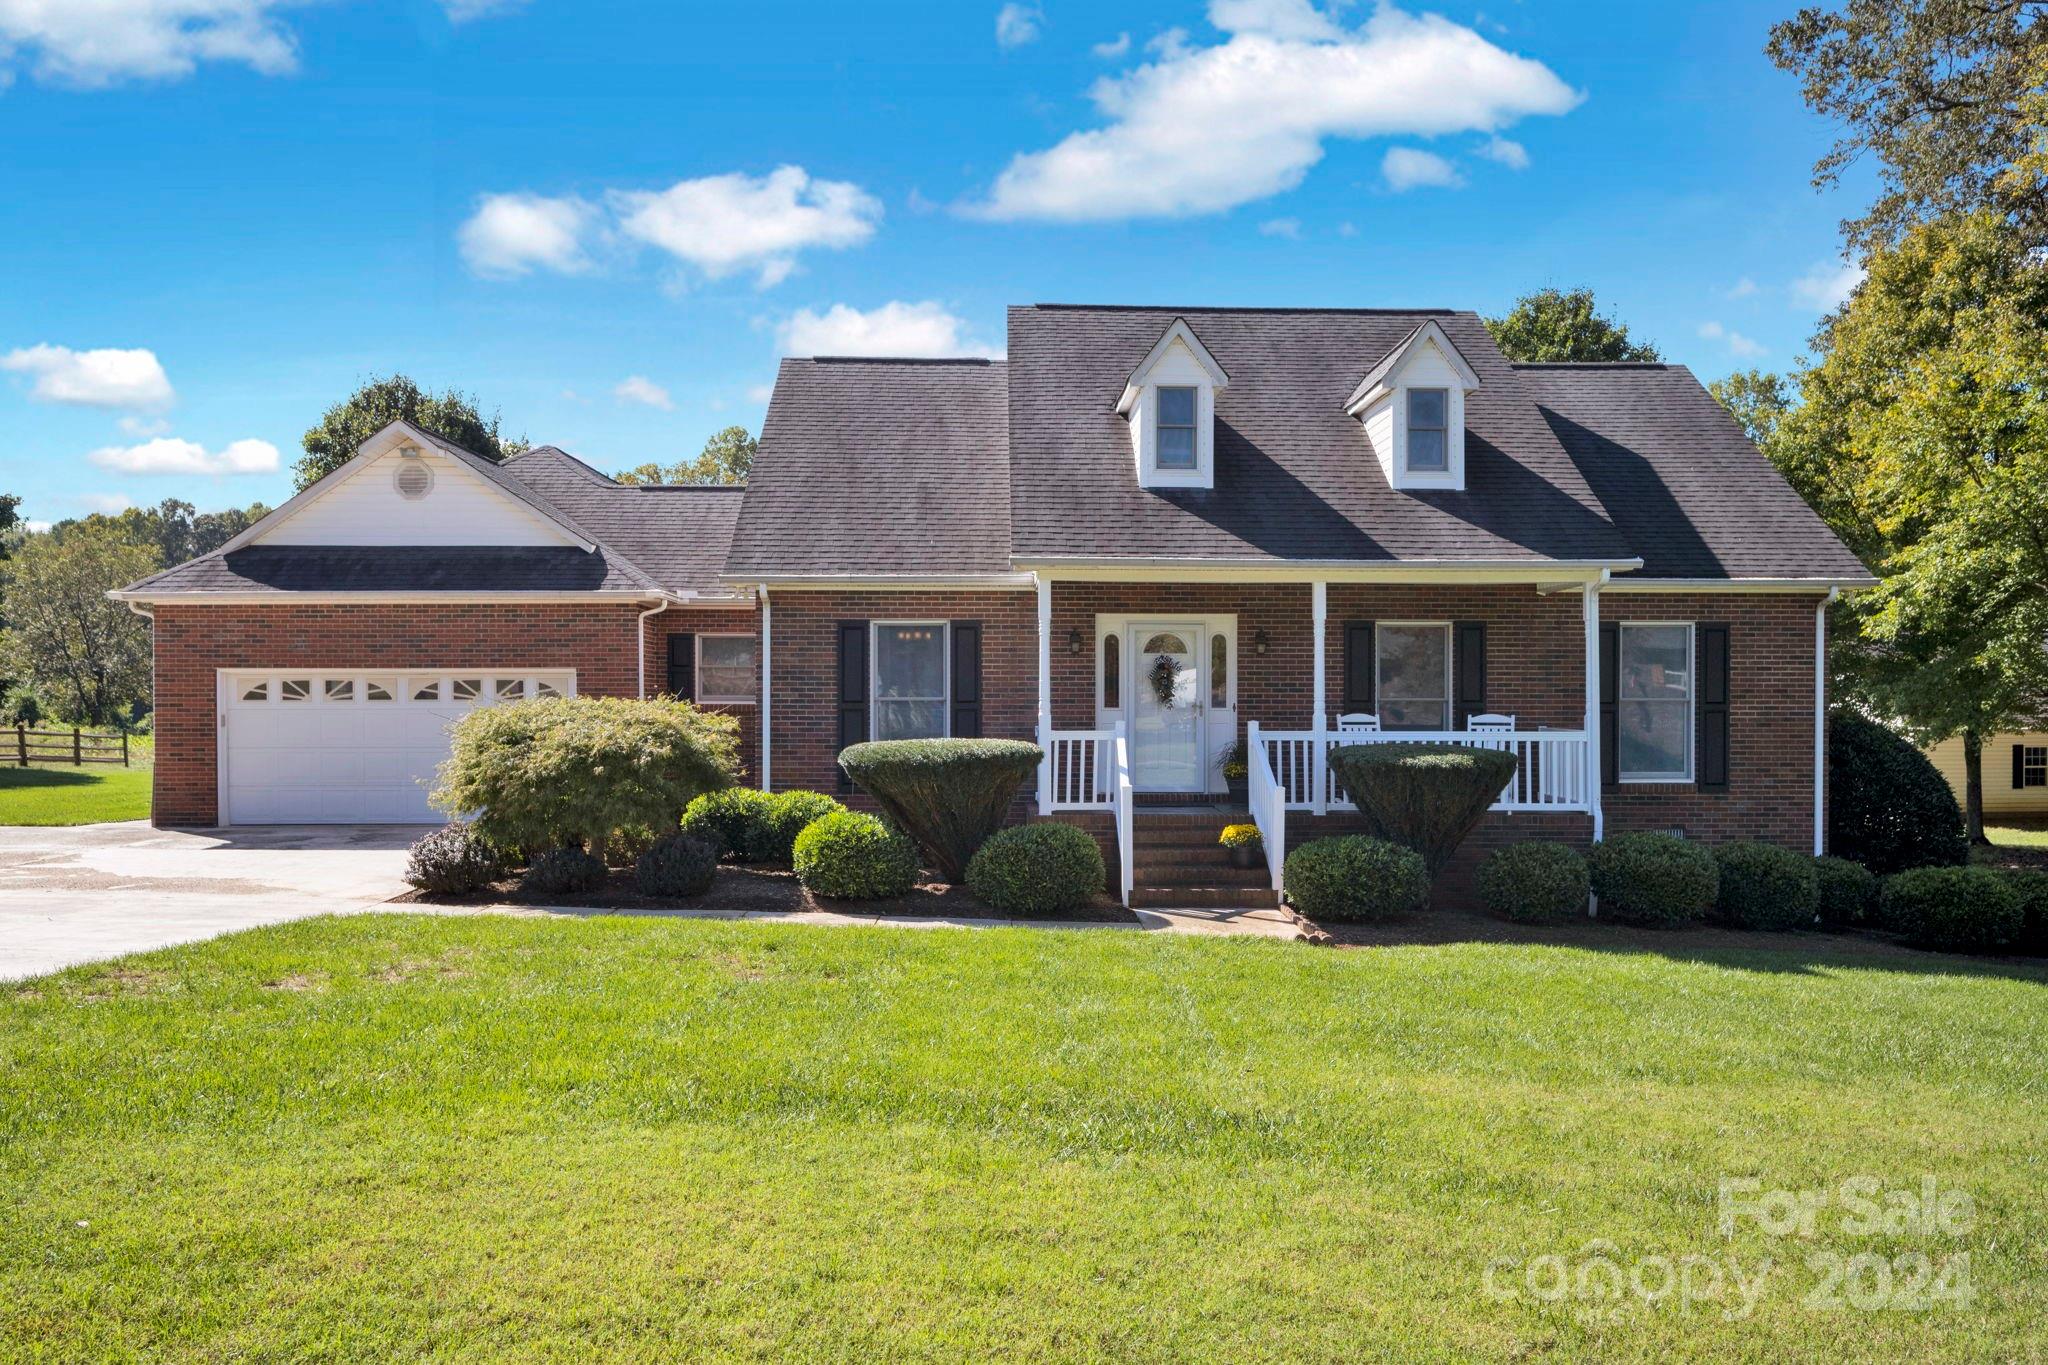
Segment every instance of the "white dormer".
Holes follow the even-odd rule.
[[[1115,409],[1129,422],[1138,483],[1141,488],[1213,488],[1214,481],[1215,392],[1228,385],[1228,377],[1183,319],[1176,319],[1131,375]]]
[[[1347,402],[1345,412],[1359,419],[1390,486],[1399,489],[1463,489],[1465,485],[1465,395],[1481,387],[1478,375],[1433,319],[1415,329],[1366,375]]]

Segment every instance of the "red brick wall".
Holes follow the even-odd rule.
[[[646,621],[647,647],[647,691],[652,696],[666,689],[668,638],[675,634],[749,634],[759,638],[759,614],[752,606],[745,608],[675,608],[650,616]],[[753,784],[759,781],[760,706],[756,705],[705,705],[706,710],[732,715],[738,723],[743,782]]]

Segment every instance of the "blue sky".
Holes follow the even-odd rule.
[[[1313,8],[1304,0],[1176,0],[1172,3],[673,4],[649,0],[99,0],[93,15],[0,0],[0,484],[37,521],[178,495],[206,508],[286,497],[302,431],[368,373],[396,371],[474,392],[516,434],[556,443],[607,469],[693,454],[709,432],[732,421],[757,427],[781,352],[999,352],[1005,304],[1038,301],[1501,308],[1534,286],[1591,284],[1607,308],[1705,379],[1748,366],[1789,367],[1841,283],[1837,223],[1869,196],[1862,174],[1824,196],[1808,180],[1831,135],[1760,53],[1768,28],[1791,4],[1539,4]]]

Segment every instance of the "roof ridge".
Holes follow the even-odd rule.
[[[1640,370],[1671,370],[1685,367],[1674,362],[1654,361],[1509,361],[1511,368],[1520,370],[1533,369]]]
[[[1191,306],[1041,302],[1019,307],[1035,310],[1167,313],[1254,313],[1419,316],[1456,316],[1472,310],[1437,307],[1261,306],[1204,305]]]
[[[945,357],[814,355],[787,357],[789,359],[817,364],[879,364],[933,366],[987,366],[1007,364],[1007,357]]]

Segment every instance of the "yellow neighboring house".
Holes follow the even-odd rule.
[[[1998,814],[2048,816],[2048,733],[2001,734],[1984,739],[1982,754],[1983,803],[1987,817]],[[1965,765],[1962,739],[1958,736],[1942,741],[1925,751],[1951,786],[1960,805],[1965,799]]]

